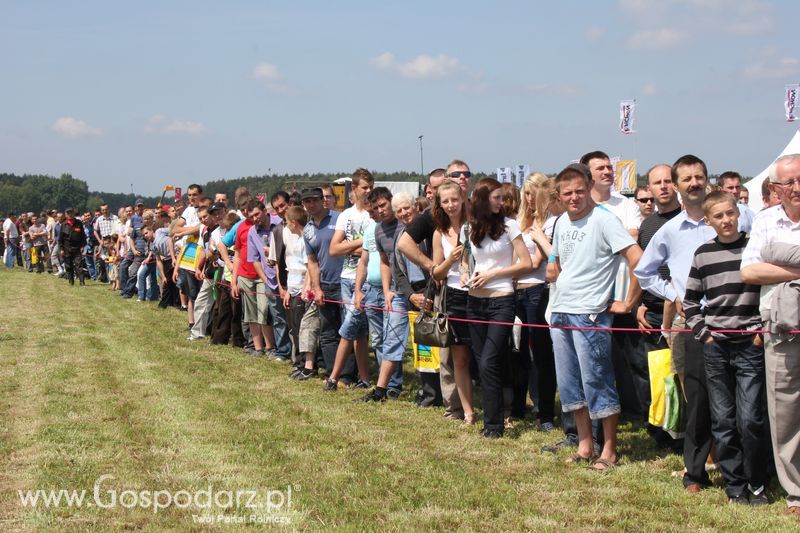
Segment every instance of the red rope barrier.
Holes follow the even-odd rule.
[[[615,331],[657,333],[692,333],[691,329],[634,328],[630,327],[607,327],[554,326],[547,324],[534,324],[507,322],[460,318],[448,316],[448,320],[470,323],[479,323],[483,324],[528,327],[532,328],[555,329],[581,330],[590,331]],[[724,330],[714,330],[715,333],[732,334],[764,334],[769,333],[769,330],[735,330],[728,329]],[[406,311],[398,311],[382,307],[362,304],[362,308],[366,308],[390,312],[409,314],[412,312]],[[353,306],[353,302],[346,302],[328,299],[323,298],[323,302],[332,303],[349,306]],[[230,283],[217,281],[213,281],[213,283],[230,288]],[[258,294],[260,291],[252,291],[241,289],[238,291],[250,294]],[[281,295],[264,291],[262,294],[279,297]],[[787,333],[794,335],[800,333],[800,331],[791,330]]]

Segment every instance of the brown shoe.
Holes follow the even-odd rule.
[[[691,494],[695,494],[700,493],[703,487],[698,483],[690,483],[685,486],[686,491]]]

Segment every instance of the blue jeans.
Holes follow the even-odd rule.
[[[4,263],[6,268],[13,268],[18,252],[19,240],[18,238],[10,238],[8,246],[6,248],[6,252],[5,259]]]
[[[504,365],[510,356],[510,342],[513,326],[470,322],[470,337],[474,353],[477,359],[483,392],[484,428],[489,431],[495,431],[502,434],[504,430],[504,404],[502,378]],[[488,321],[513,323],[515,310],[515,296],[505,296],[481,298],[470,296],[468,300],[467,318]]]
[[[339,332],[342,322],[342,305],[330,302],[326,302],[319,307],[320,317],[320,335],[319,339],[326,375],[330,375],[333,369],[340,338]],[[326,300],[342,301],[341,288],[340,283],[327,283],[321,282],[321,288]],[[349,357],[342,370],[341,376],[353,376],[355,368],[355,361],[353,357]]]
[[[273,331],[276,347],[277,356],[291,360],[292,354],[292,346],[290,334],[287,324],[285,310],[283,304],[283,300],[278,296],[267,296],[268,304],[272,319]],[[267,288],[267,293],[277,293],[278,289]]]
[[[539,412],[538,417],[541,422],[553,422],[554,415],[556,388],[556,375],[552,341],[549,330],[545,328],[523,327],[521,331],[520,348],[528,358],[528,391]],[[544,316],[549,297],[549,290],[545,284],[540,284],[517,291],[517,316],[526,324],[547,324]],[[515,401],[522,403],[517,406],[517,410],[525,411],[525,391],[515,391]]]
[[[402,364],[407,344],[409,333],[408,302],[405,296],[395,293],[392,302],[392,312],[384,312],[383,321],[382,359],[399,362],[388,384],[388,389],[402,390],[403,380],[403,369]],[[379,365],[383,361],[379,360]]]
[[[382,359],[383,343],[382,345],[384,314],[383,310],[384,304],[384,299],[381,285],[375,286],[365,281],[361,291],[365,294],[362,304],[369,307],[364,308],[368,323],[368,327],[370,338],[370,343],[375,352],[377,362],[379,366]]]
[[[355,281],[350,279],[343,279],[341,281],[341,301],[346,303],[344,307],[344,315],[341,326],[339,330],[339,335],[343,338],[352,341],[359,338],[368,337],[369,329],[367,318],[365,313],[356,309],[352,304],[354,300],[354,295]],[[365,282],[365,293],[368,286]]]
[[[153,301],[158,299],[159,295],[159,288],[156,277],[156,266],[153,262],[145,265],[141,265],[137,272],[137,277],[138,299],[143,300],[147,299]],[[150,278],[150,289],[147,291],[147,279]]]
[[[563,412],[572,412],[587,406],[591,419],[600,419],[620,413],[620,404],[614,380],[615,375],[611,357],[611,331],[562,329],[554,328],[551,333],[556,364],[558,386]],[[552,312],[551,322],[553,326],[598,327],[609,328],[613,317],[605,311],[593,317],[585,314],[577,314]]]
[[[127,257],[123,258],[119,264],[118,273],[118,278],[121,296],[128,294],[133,295],[133,291],[129,286],[129,270],[134,260]]]
[[[87,246],[84,250],[84,257],[87,268],[89,275],[92,280],[97,280],[97,272],[95,260],[93,246]]]
[[[765,364],[763,346],[755,346],[749,339],[743,342],[717,340],[704,345],[703,349],[713,437],[716,444],[717,460],[726,482],[726,492],[730,498],[744,494],[748,483],[755,489],[766,484],[767,457],[766,434],[768,430],[766,413],[764,408],[765,394]]]

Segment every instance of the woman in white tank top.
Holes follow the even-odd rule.
[[[438,188],[434,200],[432,215],[437,227],[434,233],[432,243],[433,277],[446,283],[446,304],[449,317],[466,318],[468,293],[461,283],[460,265],[464,246],[460,242],[461,228],[466,219],[466,202],[460,187],[456,182],[447,181]],[[470,372],[470,340],[468,323],[450,320],[449,326],[453,341],[449,348],[453,361],[455,383],[464,412],[465,423],[471,425],[475,423],[475,416],[472,399],[472,384]]]

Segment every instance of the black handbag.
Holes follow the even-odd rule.
[[[434,303],[431,310],[422,309],[415,320],[414,325],[414,343],[420,345],[444,348],[450,346],[450,333],[448,325],[448,317],[446,311],[446,300],[445,291],[446,283],[442,282],[440,290],[439,306],[438,310]],[[435,281],[432,276],[429,280],[424,294],[427,299],[433,300],[436,289]]]

